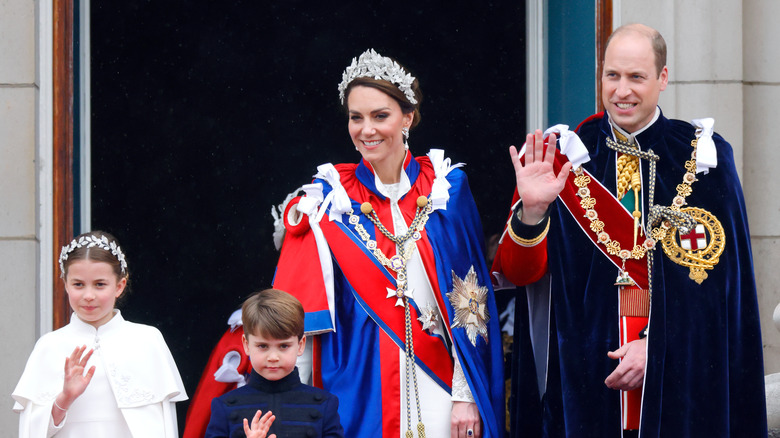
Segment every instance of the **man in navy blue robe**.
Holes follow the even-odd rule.
[[[529,306],[518,309],[515,345],[514,395],[514,436],[640,437],[767,436],[761,338],[747,217],[731,146],[712,130],[712,119],[695,120],[696,125],[665,118],[656,104],[668,81],[665,41],[656,30],[637,24],[618,28],[607,43],[602,80],[602,98],[606,111],[584,121],[577,130],[581,145],[574,134],[560,127],[561,151],[557,150],[554,133],[545,144],[540,131],[528,136],[524,153],[509,148],[518,180],[513,209],[494,262],[494,270],[517,286],[528,286],[518,301]]]

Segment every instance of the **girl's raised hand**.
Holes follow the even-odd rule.
[[[270,410],[263,416],[261,410],[257,410],[257,411],[253,418],[250,426],[249,422],[245,417],[243,424],[245,433],[247,438],[276,438],[275,434],[266,437],[266,434],[270,428],[275,419],[275,417]]]
[[[90,382],[95,371],[95,366],[90,367],[86,374],[84,373],[87,363],[95,350],[91,349],[85,353],[87,347],[84,345],[80,347],[76,347],[70,356],[66,358],[64,370],[65,374],[63,389],[63,394],[67,400],[66,404],[69,405],[78,397],[83,393]],[[64,405],[63,408],[68,409]]]

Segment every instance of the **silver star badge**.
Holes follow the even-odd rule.
[[[432,305],[429,302],[425,307],[421,309],[421,315],[417,318],[423,326],[422,325],[423,330],[427,330],[430,332],[434,331],[438,323],[438,316],[436,311]]]
[[[447,296],[455,311],[454,321],[450,328],[464,328],[471,343],[476,347],[477,335],[481,335],[487,344],[488,340],[488,335],[486,323],[490,318],[486,303],[488,291],[487,287],[479,285],[477,275],[472,265],[464,279],[459,278],[454,271],[452,272],[453,280],[453,290]]]

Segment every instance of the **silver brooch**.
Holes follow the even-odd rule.
[[[420,309],[422,315],[417,318],[422,325],[422,329],[432,332],[436,329],[438,322],[438,316],[435,308],[429,303],[426,306]]]

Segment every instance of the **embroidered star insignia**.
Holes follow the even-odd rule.
[[[404,306],[403,299],[404,295],[405,296],[410,299],[413,299],[413,289],[406,290],[399,288],[396,291],[390,288],[386,288],[387,292],[387,298],[398,298],[394,306]]]
[[[437,325],[438,321],[438,317],[436,311],[432,305],[429,302],[425,307],[421,309],[421,315],[417,318],[422,324],[423,330],[429,330],[429,332],[433,332]]]
[[[490,318],[486,304],[488,291],[487,287],[479,285],[477,275],[472,265],[464,279],[459,278],[454,271],[452,272],[453,282],[453,290],[446,294],[455,312],[454,321],[450,328],[464,328],[471,343],[476,347],[477,336],[481,335],[487,344],[488,340],[488,335],[486,323]]]

